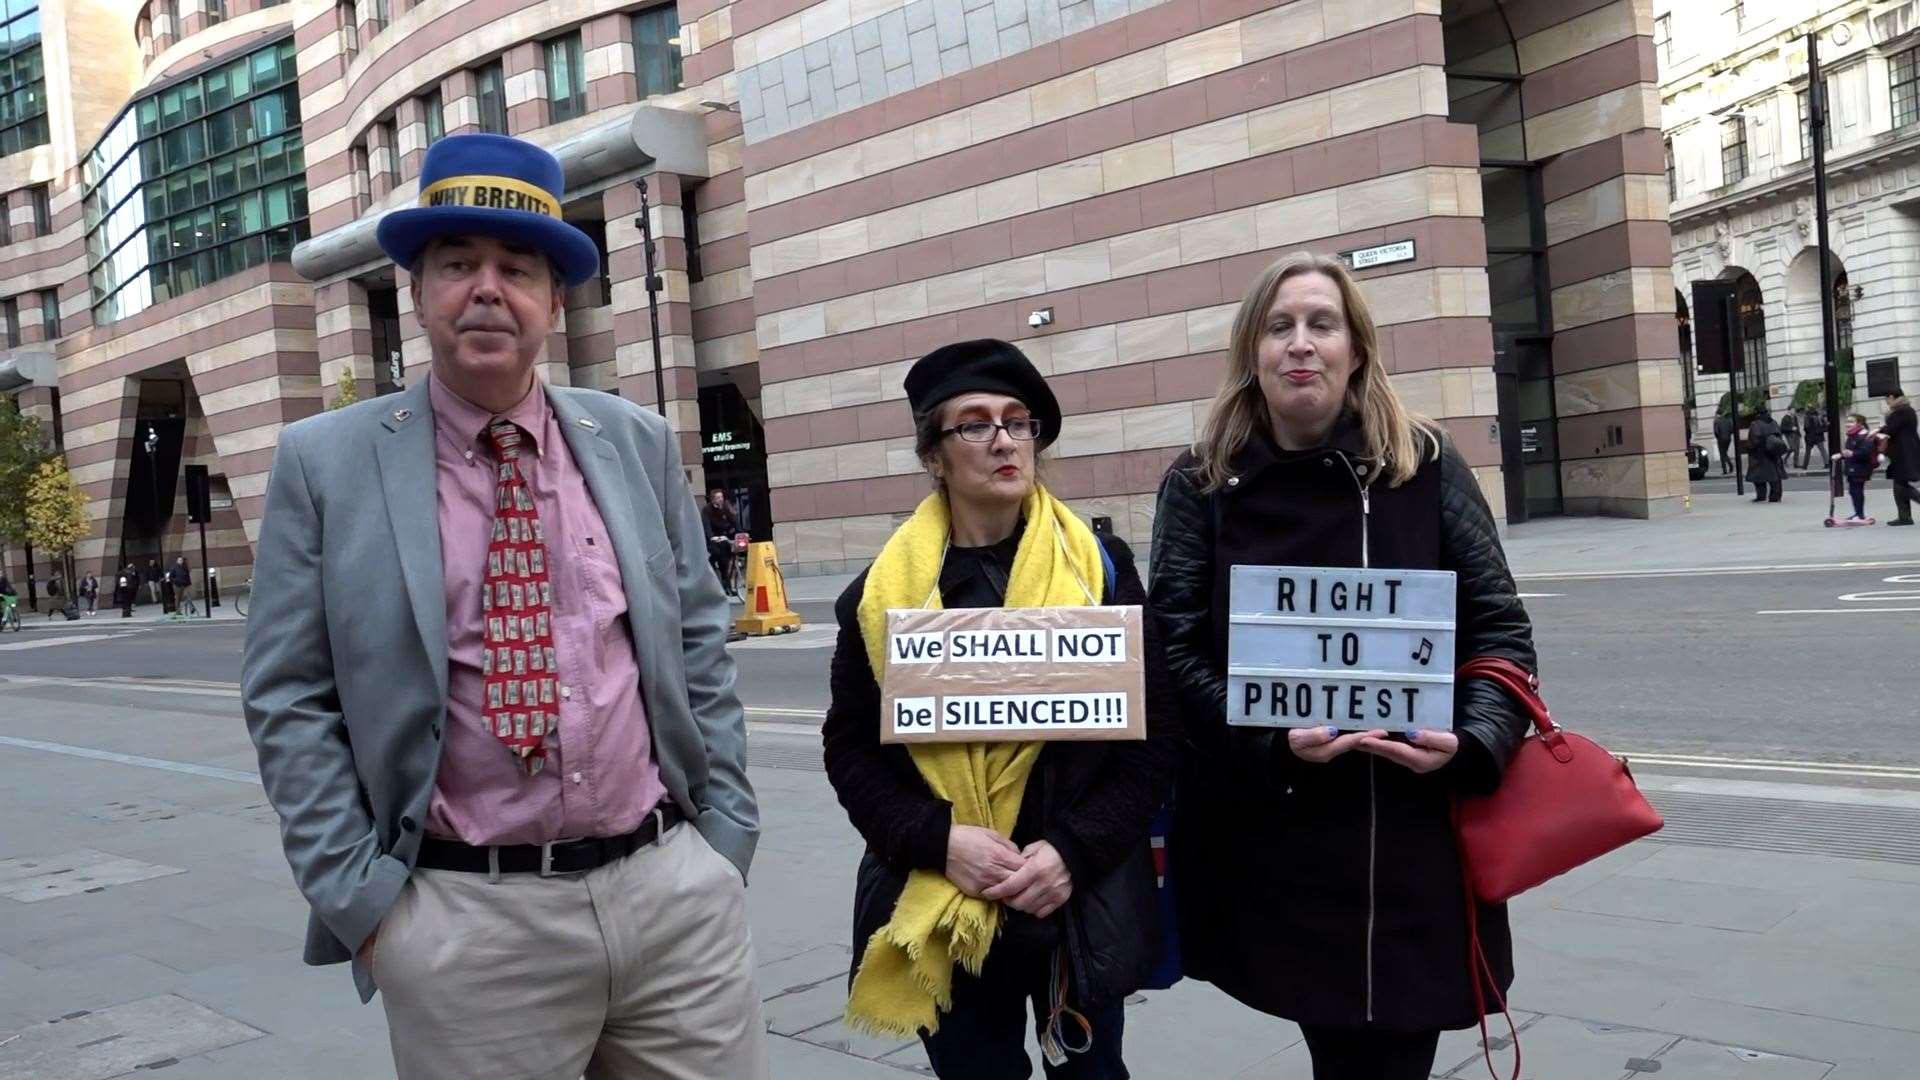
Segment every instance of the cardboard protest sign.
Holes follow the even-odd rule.
[[[1452,571],[1374,570],[1257,566],[1231,567],[1226,718],[1230,725],[1281,728],[1331,726],[1345,730],[1452,729],[1456,578]]]
[[[1040,608],[897,609],[888,612],[888,650],[882,681],[881,739],[882,743],[1145,739],[1143,614],[1139,606]]]

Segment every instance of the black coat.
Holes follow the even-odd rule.
[[[1888,438],[1885,452],[1888,462],[1886,474],[1890,480],[1905,482],[1920,482],[1920,432],[1916,426],[1916,413],[1912,402],[1907,402],[1890,409],[1884,418],[1882,430]]]
[[[1235,564],[1352,567],[1384,568],[1449,569],[1458,572],[1457,657],[1502,656],[1535,669],[1530,625],[1508,570],[1489,509],[1468,466],[1450,445],[1399,488],[1372,482],[1357,429],[1344,422],[1324,449],[1285,454],[1263,435],[1236,457],[1231,484],[1210,496],[1200,491],[1190,456],[1176,462],[1160,486],[1152,570],[1152,602],[1189,736],[1170,854],[1186,973],[1207,980],[1256,1009],[1306,1024],[1412,1032],[1470,1026],[1478,1021],[1470,980],[1463,880],[1449,818],[1454,795],[1493,790],[1529,724],[1514,701],[1482,679],[1456,685],[1454,722],[1461,749],[1448,767],[1424,776],[1358,751],[1318,766],[1293,757],[1284,733],[1225,726],[1228,568]],[[1512,979],[1511,942],[1504,904],[1479,906],[1483,945],[1502,992]],[[1371,511],[1360,492],[1367,476]]]
[[[1171,789],[1178,738],[1156,632],[1150,619],[1146,625],[1147,741],[1052,742],[1039,754],[1012,839],[1018,847],[1045,838],[1059,852],[1073,880],[1073,894],[1067,905],[1040,923],[1008,909],[1003,937],[994,947],[1047,947],[1064,936],[1072,963],[1074,999],[1085,1006],[1115,1000],[1138,989],[1151,973],[1158,954],[1159,922],[1148,825]],[[831,701],[823,726],[826,771],[838,798],[867,845],[855,883],[853,949],[859,958],[872,934],[890,918],[909,869],[945,870],[951,805],[934,797],[903,745],[879,743],[881,697],[857,619],[866,581],[864,571],[835,602],[839,633],[831,669]],[[1102,537],[1116,570],[1106,603],[1145,605],[1145,593],[1125,544]]]
[[[1767,443],[1770,436],[1783,434],[1779,426],[1771,417],[1763,416],[1752,421],[1748,428],[1749,463],[1747,478],[1752,483],[1779,484],[1784,478],[1782,459],[1768,452]]]

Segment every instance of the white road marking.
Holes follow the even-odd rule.
[[[260,783],[259,776],[254,773],[184,762],[180,762],[55,743],[4,736],[0,736],[0,745],[86,759],[105,761],[137,767],[167,771],[256,785]]]
[[[813,719],[824,719],[826,710],[747,705],[743,707],[744,712],[751,715],[780,716]]]
[[[1794,800],[1830,804],[1920,809],[1920,791],[1880,788],[1842,787],[1807,783],[1662,775],[1647,775],[1639,778],[1639,786],[1645,790]]]
[[[7,675],[0,677],[0,683],[15,685],[47,685],[97,689],[135,690],[146,692],[196,696],[239,697],[241,692],[239,684],[180,680],[157,681],[120,677],[92,678],[44,676]]]
[[[132,636],[128,633],[110,633],[112,634],[73,635],[31,640],[20,640],[0,645],[0,651],[17,651],[94,642]]]
[[[1806,609],[1773,609],[1758,611],[1758,615],[1848,615],[1886,613],[1920,612],[1920,606],[1914,607],[1868,608]]]
[[[1549,593],[1518,593],[1517,597],[1521,599],[1529,599],[1552,598],[1563,596],[1565,594]]]
[[[1920,562],[1909,560],[1828,563],[1820,564],[1688,567],[1613,571],[1583,571],[1516,573],[1515,578],[1520,581],[1549,580],[1604,580],[1611,579],[1802,573],[1870,569],[1882,569],[1920,566]]]
[[[1690,753],[1632,753],[1621,751],[1631,765],[1665,765],[1682,769],[1736,769],[1753,773],[1798,773],[1807,776],[1871,776],[1880,780],[1920,780],[1920,769],[1906,765],[1880,765],[1847,761],[1784,761],[1770,757],[1707,757]]]

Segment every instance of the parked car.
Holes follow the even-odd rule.
[[[1687,449],[1690,481],[1698,481],[1703,479],[1708,475],[1711,461],[1708,451],[1699,445],[1690,443]]]

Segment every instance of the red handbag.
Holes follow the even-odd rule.
[[[1625,761],[1590,740],[1560,728],[1538,693],[1538,677],[1513,661],[1497,657],[1477,657],[1463,664],[1456,672],[1456,682],[1471,677],[1491,680],[1507,691],[1530,715],[1537,732],[1524,740],[1506,768],[1498,788],[1490,795],[1456,800],[1454,816],[1464,880],[1474,994],[1489,1073],[1493,1072],[1482,987],[1497,984],[1477,933],[1477,902],[1499,903],[1663,827],[1663,821],[1636,786]],[[1494,992],[1512,1034],[1515,1055],[1512,1077],[1518,1080],[1521,1064],[1519,1040],[1504,998]]]
[[[1459,848],[1472,893],[1484,902],[1501,902],[1661,828],[1663,820],[1637,788],[1625,762],[1592,741],[1565,730],[1553,720],[1538,692],[1538,677],[1512,661],[1495,657],[1471,659],[1456,671],[1456,680],[1483,677],[1500,685],[1529,712],[1537,733],[1523,740],[1493,794],[1459,800],[1456,815]]]

